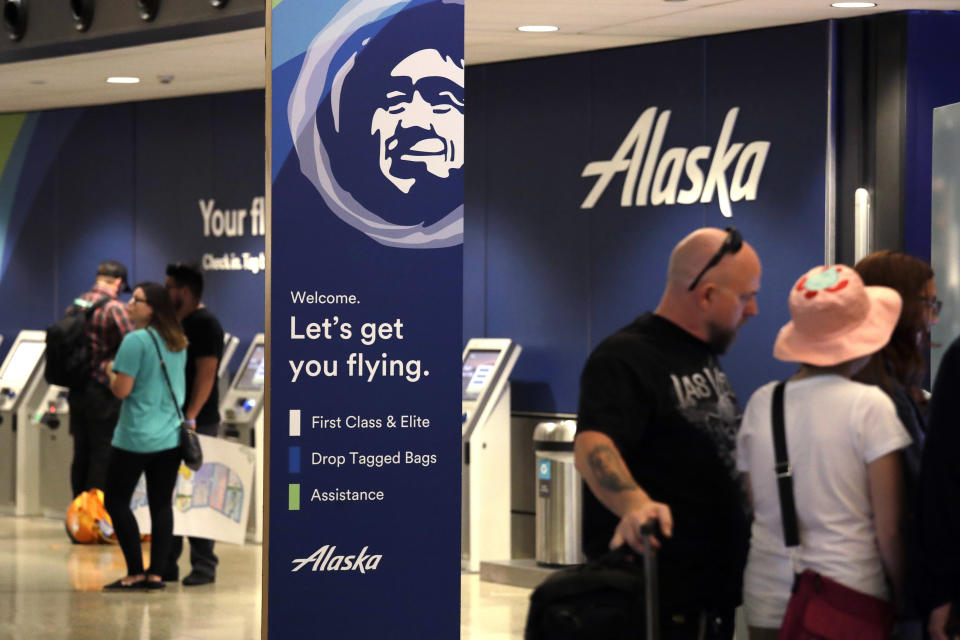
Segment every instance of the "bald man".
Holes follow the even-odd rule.
[[[666,286],[658,307],[601,342],[587,360],[582,376],[575,454],[576,466],[591,490],[584,495],[583,527],[584,549],[589,559],[625,543],[642,553],[639,529],[644,522],[657,518],[663,534],[655,540],[660,568],[661,620],[663,639],[731,639],[734,630],[733,610],[740,603],[742,572],[749,540],[749,515],[732,455],[742,410],[717,359],[733,343],[741,326],[758,312],[755,297],[760,287],[761,265],[756,253],[735,230],[704,228],[691,233],[674,248],[669,262]]]

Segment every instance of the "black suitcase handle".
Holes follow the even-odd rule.
[[[646,604],[646,640],[660,640],[658,573],[656,553],[651,544],[651,537],[661,537],[661,532],[658,519],[653,519],[641,525],[641,535],[644,551],[645,598]]]

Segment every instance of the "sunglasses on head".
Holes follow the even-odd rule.
[[[698,274],[689,286],[687,291],[693,291],[706,272],[710,269],[718,264],[725,254],[736,254],[742,248],[743,240],[741,235],[735,227],[730,226],[726,228],[727,235],[723,243],[717,251]]]

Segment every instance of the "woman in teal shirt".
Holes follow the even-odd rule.
[[[181,420],[178,407],[183,405],[185,393],[186,340],[166,289],[158,283],[142,283],[135,288],[128,304],[129,315],[137,329],[124,337],[110,369],[111,391],[123,401],[112,443],[112,450],[105,489],[105,505],[111,517],[127,566],[128,575],[104,587],[108,590],[160,589],[164,587],[161,577],[170,551],[173,529],[172,496],[180,463],[179,432]],[[144,571],[141,550],[139,528],[130,507],[131,498],[141,473],[145,474],[151,521],[150,568]],[[170,382],[168,387],[161,364],[160,353]]]

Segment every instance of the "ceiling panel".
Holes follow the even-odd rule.
[[[137,47],[0,65],[0,112],[23,111],[106,103],[136,101],[258,88],[265,87],[264,29],[260,28],[194,39],[173,41]],[[108,85],[105,78],[118,75],[141,77],[141,83],[134,85]]]
[[[960,10],[960,0],[880,0],[882,5],[868,10],[842,10],[831,8],[827,0],[604,0],[467,0],[465,38],[467,65],[651,43],[666,40],[804,22],[910,9]],[[257,88],[265,86],[264,32],[262,28],[198,38],[66,57],[0,65],[0,112],[31,110],[150,99]],[[555,34],[530,34],[518,32],[515,27],[527,23],[556,24],[561,30]],[[143,79],[139,85],[115,86],[104,83],[108,75],[137,75]],[[173,76],[168,84],[160,76]]]

